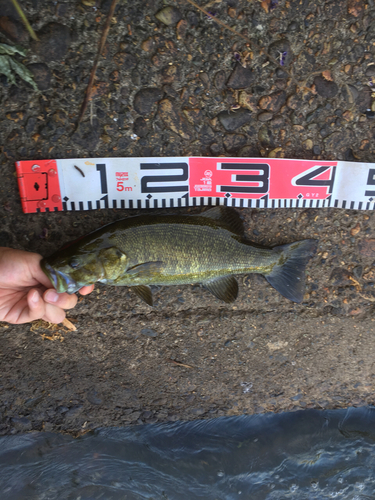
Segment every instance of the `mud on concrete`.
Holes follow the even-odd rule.
[[[77,132],[73,132],[109,4],[85,1],[81,3],[24,2],[25,11],[40,40],[32,43],[9,3],[1,1],[0,43],[17,43],[31,50],[23,61],[34,74],[40,94],[20,79],[13,86],[1,75],[0,245],[48,254],[73,239],[104,224],[137,213],[115,210],[84,213],[22,214],[13,162],[24,159],[115,156],[252,156],[371,161],[374,130],[372,79],[375,75],[373,33],[375,9],[372,1],[351,0],[342,2],[279,1],[249,2],[233,0],[209,4],[208,11],[253,41],[253,45],[221,27],[185,2],[170,2],[175,8],[165,23],[155,16],[165,5],[161,2],[119,3],[97,75],[93,100]],[[330,408],[373,404],[375,369],[373,365],[373,324],[375,269],[375,225],[373,213],[341,209],[258,210],[242,209],[248,239],[268,246],[306,238],[319,238],[318,252],[309,265],[304,303],[295,305],[282,297],[259,276],[241,276],[239,298],[233,305],[224,305],[199,286],[161,287],[154,290],[155,308],[148,307],[127,289],[98,286],[90,296],[83,297],[68,315],[78,330],[54,329],[45,324],[15,326],[0,324],[0,433],[30,430],[52,430],[77,434],[99,426],[113,426],[305,408]]]

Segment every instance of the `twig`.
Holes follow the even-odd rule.
[[[357,291],[361,291],[362,289],[362,288],[359,282],[355,279],[353,277],[349,276],[349,280],[351,280],[354,284],[357,290]]]
[[[167,358],[167,361],[176,365],[179,366],[192,369],[195,368],[191,366],[180,362],[178,361],[173,360],[169,358]]]
[[[366,300],[370,301],[371,302],[375,302],[375,298],[371,296],[369,296],[367,297],[361,294],[359,294],[360,296]]]
[[[78,119],[76,124],[75,131],[77,130],[80,123],[86,110],[88,103],[90,99],[95,76],[100,57],[104,47],[106,41],[110,26],[111,20],[113,16],[116,5],[118,0],[112,0],[109,12],[104,26],[102,35],[99,43],[98,50],[91,72],[89,82],[87,87],[85,96],[83,101]]]
[[[17,11],[17,12],[21,18],[30,35],[34,40],[38,41],[38,37],[29,23],[19,4],[17,0],[12,0],[12,2]]]
[[[85,177],[85,174],[78,166],[74,165],[74,168],[81,173],[82,176]]]
[[[66,318],[63,319],[62,325],[69,330],[74,331],[78,330],[77,329],[73,324],[71,321]]]
[[[226,24],[222,21],[216,18],[210,13],[196,3],[192,0],[185,0],[189,3],[195,7],[209,17],[214,21],[223,27],[229,30],[236,35],[247,41],[247,42],[252,44],[255,46],[256,44],[251,40],[247,37],[238,32]]]

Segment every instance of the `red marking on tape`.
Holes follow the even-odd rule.
[[[28,161],[20,161],[16,163],[17,174],[22,206],[24,213],[34,213],[38,211],[43,212],[47,210],[54,211],[56,209],[62,211],[62,204],[57,165],[55,160],[44,160]]]
[[[263,158],[220,158],[194,157],[190,159],[190,175],[189,179],[190,191],[190,197],[205,197],[220,198],[227,197],[245,199],[259,199],[267,195],[269,199],[325,199],[329,197],[333,183],[334,172],[333,168],[337,166],[337,161],[292,160]]]

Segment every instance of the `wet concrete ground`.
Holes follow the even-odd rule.
[[[375,75],[373,22],[375,7],[372,1],[316,2],[250,2],[234,1],[201,5],[254,44],[221,27],[186,2],[173,2],[172,23],[168,26],[154,16],[164,7],[162,2],[119,3],[97,75],[94,99],[77,132],[73,132],[109,4],[33,2],[22,5],[41,42],[31,42],[7,2],[0,1],[0,43],[16,42],[31,49],[24,62],[34,74],[41,94],[19,79],[16,87],[1,76],[0,244],[48,255],[70,240],[111,221],[136,213],[117,210],[84,213],[22,214],[13,162],[23,159],[113,156],[281,156],[296,158],[371,161],[374,124],[372,106],[372,79]],[[241,210],[249,239],[269,246],[306,238],[319,238],[318,252],[309,265],[305,300],[301,305],[286,301],[259,276],[241,277],[239,299],[232,305],[224,305],[200,286],[160,288],[154,292],[156,308],[151,309],[126,289],[99,287],[68,314],[78,330],[50,329],[40,323],[21,326],[1,325],[0,389],[1,433],[38,429],[65,431],[76,434],[94,427],[306,408],[332,408],[373,404],[374,369],[372,352],[375,267],[375,222],[372,213],[335,209]]]

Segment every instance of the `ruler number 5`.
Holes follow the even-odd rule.
[[[369,169],[367,184],[367,186],[375,186],[375,169],[371,168],[373,169]],[[375,190],[366,190],[365,192],[365,196],[375,196]]]

